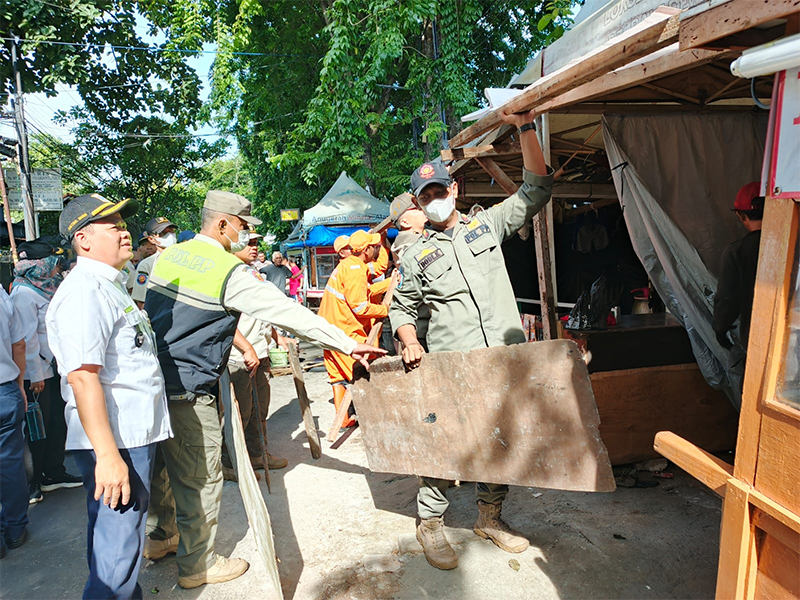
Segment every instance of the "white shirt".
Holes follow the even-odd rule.
[[[68,450],[93,449],[79,419],[74,393],[67,381],[67,375],[85,364],[100,365],[99,377],[104,392],[111,429],[119,448],[135,448],[166,439],[171,435],[163,377],[156,356],[154,335],[145,314],[137,308],[124,288],[124,275],[114,267],[86,257],[79,257],[76,266],[58,289],[47,312],[46,323],[51,348],[58,362],[63,397],[67,404],[65,413],[68,429],[66,446]]]
[[[17,285],[12,290],[10,297],[19,319],[28,326],[25,337],[26,347],[26,369],[24,379],[34,383],[53,377],[54,373],[51,365],[53,356],[48,343],[46,328],[45,317],[50,300],[34,290],[27,286]]]
[[[133,265],[132,261],[128,261],[125,266],[121,269],[125,279],[124,284],[129,293],[134,284],[135,276],[137,267]]]
[[[144,302],[146,298],[148,280],[160,252],[159,251],[141,261],[131,276],[129,288],[131,292],[132,299],[138,302]]]
[[[20,371],[13,359],[12,350],[12,345],[24,339],[25,333],[23,322],[16,313],[14,306],[4,288],[0,287],[0,385],[16,380]]]

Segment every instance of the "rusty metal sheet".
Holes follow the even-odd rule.
[[[576,343],[568,340],[555,340],[459,352],[425,354],[420,367],[407,373],[400,357],[380,359],[351,387],[370,467],[372,471],[417,475],[453,480],[474,481],[579,491],[614,491],[615,485],[608,454],[599,434],[599,417],[588,373]]]

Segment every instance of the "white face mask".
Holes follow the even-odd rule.
[[[155,236],[156,244],[162,248],[166,248],[176,243],[177,243],[177,236],[173,231],[162,236]]]
[[[231,242],[231,246],[229,252],[234,253],[240,252],[246,248],[249,244],[250,234],[248,228],[243,229],[238,231],[238,240],[235,242],[228,237],[227,234],[223,234]],[[227,223],[233,227],[233,226],[230,222],[226,220]]]
[[[445,223],[452,214],[455,209],[455,198],[452,193],[445,198],[434,199],[427,205],[421,208],[430,221],[436,223]]]

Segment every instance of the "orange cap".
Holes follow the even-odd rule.
[[[349,245],[350,236],[345,235],[341,235],[336,238],[333,244],[334,249],[337,253],[343,248]]]
[[[362,230],[358,230],[350,236],[349,244],[354,252],[361,252],[371,245],[377,245],[381,244],[381,236],[378,234],[371,234]]]

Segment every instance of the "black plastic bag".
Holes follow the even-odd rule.
[[[612,308],[617,302],[619,294],[614,285],[610,284],[605,276],[601,276],[592,284],[591,289],[582,293],[571,311],[565,329],[574,330],[605,330],[607,326],[607,317]]]

